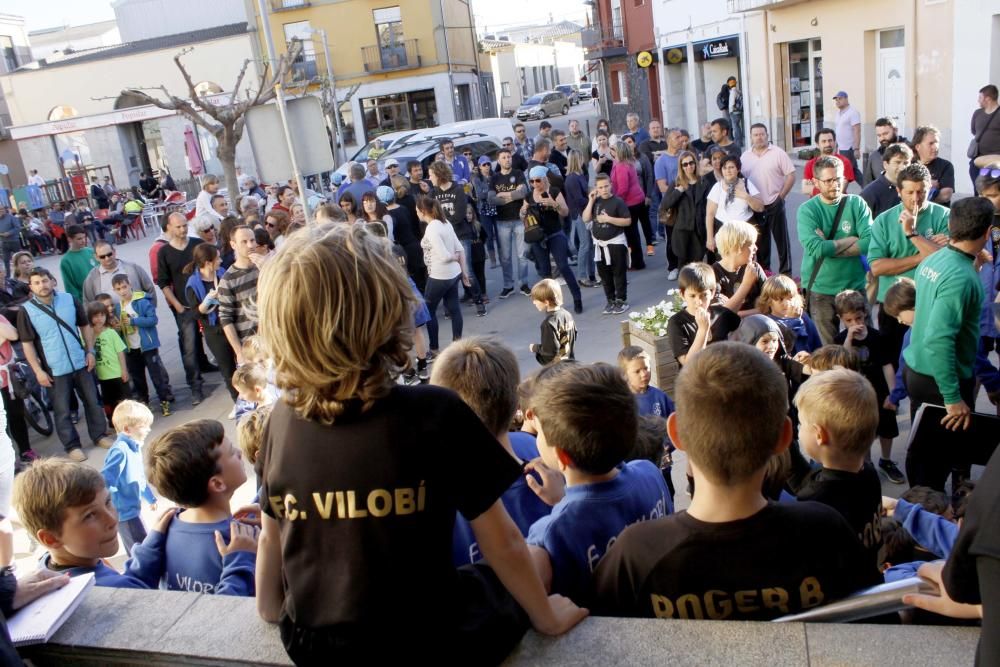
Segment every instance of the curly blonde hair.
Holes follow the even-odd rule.
[[[349,401],[359,401],[365,411],[388,393],[401,369],[408,365],[413,336],[413,294],[404,272],[383,243],[361,227],[330,223],[309,227],[292,236],[261,272],[258,288],[260,322],[259,331],[269,346],[284,400],[303,418],[331,425]]]

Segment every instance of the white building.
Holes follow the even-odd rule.
[[[123,42],[130,42],[170,35],[174,35],[248,21],[246,0],[212,0],[208,2],[201,0],[113,0],[111,4],[116,16],[116,23]]]
[[[54,61],[72,53],[120,44],[121,40],[115,19],[78,26],[60,26],[33,31],[29,33],[32,55],[34,60]]]
[[[577,83],[583,73],[585,64],[584,51],[578,43],[555,41],[546,44],[509,42],[504,40],[484,39],[480,43],[484,56],[490,58],[490,66],[493,76],[498,109],[501,115],[516,110],[523,100],[538,92],[554,89],[556,85]]]

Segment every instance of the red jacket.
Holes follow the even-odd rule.
[[[627,162],[617,161],[612,168],[611,177],[612,190],[615,195],[623,200],[627,206],[631,207],[644,203],[645,195],[639,181],[635,168]]]

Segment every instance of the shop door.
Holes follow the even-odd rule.
[[[882,31],[879,34],[878,77],[877,83],[878,91],[878,116],[894,119],[901,133],[905,131],[906,121],[905,49],[903,42],[903,29]]]

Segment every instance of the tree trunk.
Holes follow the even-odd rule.
[[[216,155],[223,167],[224,179],[230,202],[230,211],[239,212],[240,194],[236,171],[236,161],[235,157],[236,145],[240,139],[229,128],[225,128],[218,136],[218,144]]]

